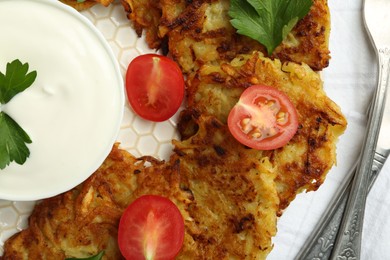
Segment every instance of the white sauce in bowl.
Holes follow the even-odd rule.
[[[104,161],[116,139],[122,118],[124,103],[123,79],[116,60],[109,46],[89,21],[77,12],[55,0],[0,0],[0,71],[5,73],[6,63],[18,59],[23,63],[29,62],[29,71],[37,70],[37,78],[31,87],[15,96],[9,103],[1,106],[0,111],[4,111],[16,121],[30,136],[32,143],[28,145],[30,156],[22,166],[13,162],[0,172],[0,199],[17,200],[35,200],[53,196],[71,189],[89,177]]]

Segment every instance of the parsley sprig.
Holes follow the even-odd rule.
[[[30,152],[26,144],[32,142],[29,136],[12,118],[0,109],[0,169],[3,169],[13,161],[19,164],[23,164],[29,156]],[[29,66],[27,62],[23,64],[17,59],[9,63],[7,63],[5,75],[0,71],[0,106],[7,103],[16,95],[31,86],[35,80],[37,75],[36,71],[28,72]]]
[[[237,29],[237,33],[244,35],[256,40],[265,46],[269,55],[271,55],[276,47],[279,46],[300,19],[307,15],[313,3],[313,0],[231,0],[230,5],[229,14],[231,18],[231,23],[233,27]]]

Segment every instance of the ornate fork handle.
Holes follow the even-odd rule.
[[[338,192],[334,197],[329,207],[319,222],[320,223],[312,233],[312,234],[308,240],[309,241],[295,258],[297,260],[326,260],[330,258],[336,237],[340,227],[341,222],[347,201],[351,186],[351,182],[352,176],[356,169],[357,164],[355,164],[340,187]],[[371,173],[369,179],[369,191],[374,183],[380,171],[384,164],[386,158],[377,153],[376,153]]]
[[[382,118],[387,88],[389,81],[390,50],[387,48],[379,49],[378,55],[379,67],[379,77],[378,86],[375,93],[373,110],[369,122],[365,141],[356,173],[353,179],[351,191],[336,241],[332,252],[331,259],[360,259],[360,255],[362,231],[362,226],[365,206],[369,183],[369,175],[372,168],[377,138],[379,134],[379,128]]]

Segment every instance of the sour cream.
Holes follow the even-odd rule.
[[[37,78],[31,87],[15,96],[9,103],[1,106],[0,110],[12,117],[30,136],[32,143],[28,145],[30,156],[22,166],[13,162],[0,173],[0,199],[17,200],[36,200],[56,195],[70,189],[85,180],[99,167],[106,157],[116,139],[122,118],[124,103],[123,81],[118,64],[109,46],[101,35],[89,21],[77,12],[55,0],[0,0],[0,71],[5,72],[7,63],[17,59],[24,63],[29,62],[29,71],[37,70]]]

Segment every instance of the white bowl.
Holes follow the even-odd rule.
[[[33,142],[28,145],[31,155],[23,165],[19,165],[14,162],[0,172],[0,199],[18,201],[37,200],[53,196],[69,190],[87,179],[104,161],[117,137],[123,115],[124,101],[123,79],[116,59],[109,45],[89,20],[71,8],[55,0],[0,0],[0,71],[5,72],[6,63],[16,59],[29,63],[30,70],[37,70],[37,78],[31,87],[15,96],[9,103],[2,105],[0,109],[12,117],[29,135]]]

